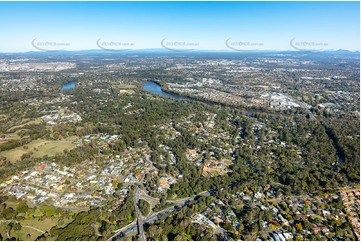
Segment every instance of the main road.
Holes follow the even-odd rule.
[[[138,232],[140,237],[141,241],[146,241],[146,237],[144,231],[143,221],[142,214],[138,206],[138,203],[140,199],[140,195],[139,188],[138,186],[135,190],[134,195],[134,206],[136,211],[137,221]]]
[[[201,196],[209,196],[212,191],[205,191],[191,197],[181,199],[177,200],[166,200],[169,202],[175,203],[178,205],[168,207],[158,212],[153,212],[144,218],[142,218],[141,213],[137,205],[138,200],[139,202],[140,196],[144,194],[139,192],[139,188],[136,188],[134,195],[134,201],[137,214],[137,219],[128,225],[120,229],[115,231],[115,233],[112,237],[108,239],[114,241],[119,239],[125,236],[129,236],[136,233],[138,227],[139,236],[140,235],[140,240],[145,241],[146,239],[144,232],[143,224],[146,223],[150,224],[159,219],[161,216],[166,215],[176,210],[177,207],[184,206],[187,201],[193,201],[196,197]],[[147,196],[148,199],[153,197]]]

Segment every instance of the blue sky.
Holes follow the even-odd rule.
[[[228,50],[224,42],[228,39],[234,43],[245,42],[258,44],[257,49],[274,50],[292,50],[289,40],[324,43],[324,49],[337,49],[360,50],[360,9],[359,2],[0,2],[0,52],[36,51],[32,44],[34,38],[36,46],[40,42],[55,42],[59,44],[67,44],[60,48],[68,50],[97,49],[96,41],[101,38],[100,44],[104,47],[106,43],[113,42],[129,45],[134,49],[155,48],[162,48],[161,40],[166,38],[166,43],[173,42],[184,42],[193,44],[193,48],[199,49]]]

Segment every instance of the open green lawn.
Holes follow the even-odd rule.
[[[28,219],[21,221],[21,225],[25,225],[32,226],[41,230],[45,231],[49,231],[53,226],[57,225],[58,219],[59,218],[55,216],[51,218],[46,218],[42,221],[40,221],[37,219]]]
[[[1,222],[0,225],[0,234],[4,241],[7,237],[6,232],[6,224],[3,222]]]
[[[62,153],[66,149],[70,150],[76,146],[73,142],[74,137],[69,137],[68,139],[60,140],[45,140],[41,139],[35,140],[25,145],[6,151],[0,152],[0,156],[4,156],[11,162],[15,162],[21,159],[22,155],[33,151],[32,157],[38,158],[47,155],[51,157],[58,153]]]
[[[54,156],[58,153],[60,153],[64,151],[65,149],[69,150],[75,147],[75,143],[74,145],[71,141],[51,141],[53,142],[48,142],[38,148],[38,151],[34,152],[34,153],[33,157],[37,158],[42,157],[46,155],[50,156]]]
[[[35,152],[34,151],[34,148],[37,148],[45,144],[47,140],[43,140],[39,139],[40,140],[35,140],[31,142],[30,143],[13,149],[1,152],[0,155],[6,157],[9,161],[14,162],[20,160],[22,155],[31,151]],[[25,148],[28,147],[27,149]]]
[[[10,233],[10,237],[14,237],[19,239],[20,240],[30,240],[34,241],[40,234],[41,236],[41,232],[35,230],[30,228],[22,227],[22,229],[18,231],[15,231],[13,228]],[[7,227],[6,222],[1,222],[0,225],[0,233],[3,239],[3,240],[7,239]]]
[[[37,237],[41,235],[42,233],[38,231],[31,228],[23,227],[22,228],[20,231],[12,231],[11,236],[12,236],[19,239],[19,240],[26,241],[34,241]]]
[[[20,240],[26,240],[30,241],[34,240],[43,233],[35,229],[38,229],[42,231],[50,231],[50,230],[53,226],[57,225],[58,220],[57,216],[52,218],[46,218],[42,221],[39,221],[38,218],[31,218],[19,221],[22,227],[21,230],[17,231],[13,229],[11,230],[10,237],[14,237]],[[0,224],[0,234],[2,235],[3,239],[7,239],[7,230],[6,221],[2,221]],[[28,226],[30,227],[25,227]]]

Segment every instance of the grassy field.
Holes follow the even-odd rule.
[[[37,237],[41,235],[43,233],[35,229],[38,229],[45,232],[50,230],[53,226],[56,226],[58,222],[58,218],[56,217],[52,217],[54,218],[45,218],[44,220],[40,221],[37,219],[32,218],[19,221],[22,227],[21,230],[17,231],[13,229],[11,230],[10,237],[14,237],[19,239],[20,240],[34,241]],[[4,239],[8,238],[7,237],[6,231],[7,233],[6,221],[2,221],[0,224],[0,233]]]
[[[39,229],[43,231],[49,231],[53,226],[57,225],[58,221],[58,218],[54,216],[53,218],[46,218],[42,221],[40,221],[37,219],[27,219],[23,221],[21,221],[21,225],[26,225],[34,227]]]
[[[22,228],[20,231],[16,231],[12,230],[11,235],[11,236],[20,239],[18,240],[27,241],[34,241],[37,237],[41,235],[42,233],[38,231],[31,228],[23,227]]]
[[[119,90],[119,93],[122,94],[134,94],[134,90]]]
[[[19,239],[20,240],[34,241],[40,234],[41,236],[41,232],[35,230],[30,228],[23,227],[21,230],[17,231],[16,232],[13,228],[10,233],[10,237],[14,237]],[[1,222],[0,225],[0,233],[3,238],[3,240],[7,239],[7,227],[6,222]]]
[[[133,94],[134,92],[133,88],[134,89],[138,87],[134,85],[124,84],[113,83],[112,86],[114,89],[118,89],[119,90],[119,94]]]
[[[256,85],[252,87],[257,88],[259,88],[264,90],[268,90],[271,88],[269,86],[261,85]]]
[[[53,141],[45,143],[44,145],[38,148],[38,151],[34,152],[34,153],[33,157],[37,158],[42,157],[46,155],[50,156],[54,156],[58,153],[60,153],[64,151],[65,149],[69,150],[75,147],[75,143],[74,145],[71,141],[67,141],[66,140],[62,141]]]
[[[15,133],[7,134],[3,134],[5,135],[5,139],[8,140],[20,140],[21,138],[17,133],[16,131]]]
[[[123,84],[119,84],[116,83],[112,84],[113,89],[114,88],[121,89],[133,89],[137,87],[135,85]]]
[[[3,122],[7,119],[8,115],[2,114],[0,114],[0,122]]]
[[[7,132],[12,132],[13,130],[21,128],[27,125],[34,124],[38,124],[42,122],[42,119],[38,118],[37,119],[29,121],[26,120],[25,123],[24,123],[20,125],[14,126],[7,130]]]
[[[6,157],[9,161],[14,162],[18,160],[20,160],[22,155],[31,151],[34,151],[34,149],[39,147],[45,144],[47,142],[44,140],[37,140],[30,142],[30,143],[13,149],[1,152],[0,155]],[[26,148],[27,147],[29,148]]]
[[[66,149],[70,150],[76,146],[73,142],[74,137],[70,137],[70,138],[62,140],[45,140],[41,139],[35,140],[25,145],[6,151],[0,152],[0,156],[4,156],[11,162],[15,162],[21,159],[22,155],[33,151],[32,157],[38,158],[47,155],[51,157],[58,153],[62,153]]]

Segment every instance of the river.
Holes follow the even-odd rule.
[[[143,90],[154,94],[159,95],[163,97],[175,99],[180,99],[178,100],[186,99],[178,95],[166,92],[163,91],[160,85],[152,81],[145,81],[143,84]]]
[[[62,91],[67,90],[74,89],[76,84],[75,82],[69,82],[65,84],[62,86]]]
[[[211,101],[203,100],[198,100],[194,98],[190,97],[187,97],[163,91],[161,87],[158,83],[151,81],[144,81],[143,84],[143,90],[151,93],[157,95],[168,98],[180,100],[186,100],[204,103],[212,106],[216,105],[219,106],[224,110],[226,106],[225,104],[215,102]]]

